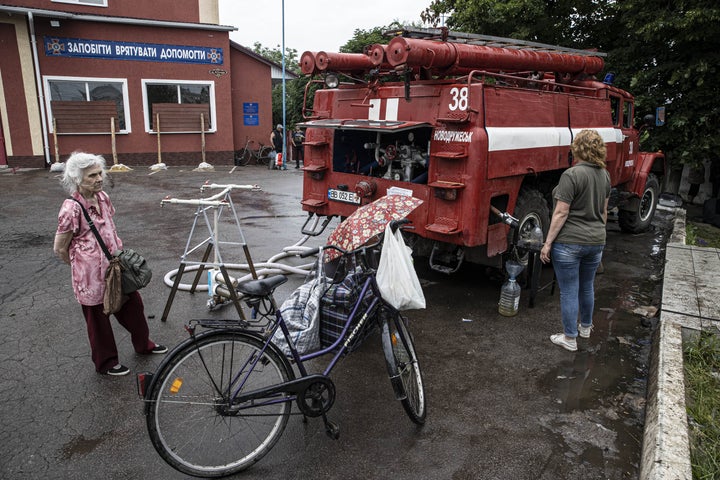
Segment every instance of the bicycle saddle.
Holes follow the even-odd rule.
[[[243,294],[251,296],[257,296],[261,297],[266,296],[273,292],[275,288],[289,280],[285,275],[276,275],[274,276],[262,279],[252,280],[240,283],[237,287],[237,291]]]

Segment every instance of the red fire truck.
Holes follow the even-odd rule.
[[[572,161],[570,146],[574,134],[586,127],[598,131],[607,142],[607,165],[613,184],[611,207],[618,207],[618,224],[627,232],[639,232],[648,228],[655,212],[665,162],[662,153],[639,152],[639,128],[634,125],[633,95],[613,86],[610,73],[602,82],[595,78],[604,68],[603,53],[438,29],[402,29],[385,45],[370,45],[364,54],[304,52],[300,64],[303,73],[317,76],[326,86],[315,91],[313,106],[304,110],[306,131],[302,209],[310,213],[303,232],[319,234],[323,227],[307,227],[313,217],[349,216],[357,207],[385,195],[389,187],[400,187],[425,202],[409,216],[415,226],[413,244],[415,252],[430,259],[432,269],[452,273],[463,261],[500,267],[505,253],[512,251],[514,237],[496,212],[508,212],[519,220],[518,232],[548,230],[552,204],[551,191]]]

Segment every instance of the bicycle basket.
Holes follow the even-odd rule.
[[[365,277],[359,270],[350,273],[339,283],[331,285],[320,300],[320,341],[323,348],[329,347],[341,336],[361,292]],[[362,302],[352,323],[349,327],[348,332],[352,332],[358,320],[362,317],[362,313],[367,309],[373,296],[372,290],[368,289],[363,297]],[[364,328],[353,340],[349,346],[348,351],[356,349],[371,330],[371,328]],[[369,322],[365,326],[373,324]]]

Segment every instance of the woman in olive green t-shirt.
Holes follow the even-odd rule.
[[[594,306],[594,277],[601,260],[606,238],[607,209],[611,186],[609,174],[605,167],[606,147],[602,137],[594,130],[582,130],[576,136],[571,146],[573,156],[577,163],[563,173],[557,186],[553,191],[554,209],[548,233],[540,255],[542,262],[549,263],[551,256],[560,292],[560,298],[563,333],[554,334],[550,338],[553,343],[571,351],[577,351],[576,337],[589,338],[592,327],[592,318]],[[578,328],[578,316],[581,323]]]

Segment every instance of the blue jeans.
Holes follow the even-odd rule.
[[[560,290],[560,300],[562,321],[565,335],[569,337],[577,337],[578,333],[577,323],[579,315],[581,325],[587,327],[592,325],[592,318],[594,306],[594,280],[597,269],[601,261],[604,245],[581,245],[554,243],[551,250],[552,260],[557,282]]]

